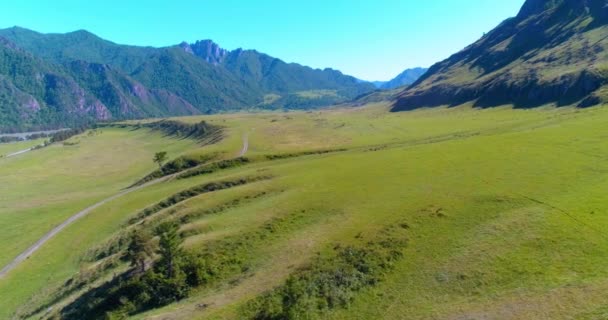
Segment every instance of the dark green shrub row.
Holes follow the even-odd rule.
[[[74,136],[82,133],[86,131],[88,128],[87,126],[82,126],[80,127],[74,128],[67,130],[59,131],[53,134],[52,135],[49,141],[52,143],[64,141]]]
[[[127,247],[129,243],[129,236],[127,231],[123,231],[103,244],[90,250],[85,256],[84,261],[93,262],[100,260],[119,253]],[[246,196],[229,201],[212,208],[201,210],[192,211],[185,215],[173,220],[181,224],[186,224],[194,220],[207,215],[217,214],[252,200],[259,198],[268,194],[266,191],[262,191],[253,195]],[[149,229],[154,227],[162,221],[156,221],[151,223],[147,221],[145,228]],[[181,232],[182,238],[199,233],[192,230],[191,234],[185,232]]]
[[[169,136],[174,136],[195,139],[203,139],[209,137],[209,135],[218,133],[220,131],[220,127],[208,124],[207,122],[203,121],[193,124],[172,120],[163,120],[145,124],[142,126],[153,130],[157,130],[162,132]]]
[[[26,140],[22,138],[17,136],[2,136],[4,137],[0,137],[0,143],[7,143],[23,141]]]
[[[121,319],[146,310],[163,306],[187,297],[194,287],[208,286],[234,275],[246,272],[250,269],[249,262],[255,255],[255,248],[265,240],[284,231],[296,228],[300,220],[307,216],[302,214],[294,214],[272,219],[257,229],[227,238],[207,243],[205,247],[195,252],[186,252],[179,248],[182,239],[177,231],[178,224],[171,222],[163,223],[155,229],[160,237],[157,253],[162,257],[155,262],[153,267],[143,272],[137,272],[137,267],[111,281],[86,293],[60,311],[62,319]],[[163,229],[170,231],[158,232]]]
[[[263,191],[252,195],[248,195],[241,198],[234,199],[228,202],[209,209],[200,210],[194,211],[179,217],[179,223],[185,224],[207,215],[216,214],[220,213],[229,209],[243,204],[250,201],[264,196],[269,193],[265,191]]]
[[[226,189],[269,178],[270,177],[263,177],[259,176],[257,177],[249,177],[233,180],[229,180],[207,183],[185,190],[173,195],[166,199],[152,206],[145,209],[129,220],[129,224],[133,224],[147,217],[164,209],[172,206],[178,203],[199,195],[205,193]]]
[[[166,176],[177,173],[181,171],[199,166],[212,160],[217,157],[217,154],[213,154],[209,155],[189,155],[181,156],[163,165],[162,168],[154,171],[138,181],[131,186],[130,187],[138,186],[150,181]]]
[[[104,127],[131,128],[135,130],[141,128],[148,128],[156,131],[160,131],[166,135],[181,138],[185,138],[201,140],[209,140],[208,143],[214,143],[222,139],[222,131],[220,126],[212,125],[204,121],[192,124],[174,120],[161,120],[156,122],[144,123],[98,123],[97,127]]]
[[[407,224],[400,224],[383,230],[375,240],[357,245],[341,246],[335,246],[333,255],[326,257],[318,257],[308,266],[298,271],[287,279],[284,285],[268,293],[249,302],[241,311],[243,318],[264,320],[289,319],[307,319],[316,318],[333,309],[346,307],[351,303],[358,291],[376,284],[381,281],[384,274],[392,269],[395,262],[404,257],[402,252],[406,245],[405,231]]]
[[[325,150],[320,150],[308,151],[292,153],[277,154],[269,155],[264,156],[269,160],[274,160],[290,158],[311,155],[318,155],[330,153],[346,151],[348,149],[329,149]]]
[[[93,248],[88,251],[83,259],[85,261],[93,262],[103,259],[120,252],[122,250],[127,246],[129,242],[129,238],[127,233],[124,231],[118,235],[114,237],[109,241],[98,247]]]
[[[220,170],[237,167],[248,163],[251,161],[245,157],[239,157],[232,159],[224,160],[216,162],[193,169],[180,174],[176,177],[179,179],[189,178],[195,176],[213,173]]]

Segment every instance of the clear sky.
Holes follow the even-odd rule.
[[[164,46],[204,39],[212,39],[226,49],[254,49],[289,62],[296,62],[318,68],[330,67],[365,80],[388,80],[407,68],[420,66],[426,67],[451,55],[479,38],[506,18],[516,15],[525,0],[240,0],[149,0],[145,1],[127,0],[21,0],[3,4],[0,13],[0,27],[19,26],[45,33],[70,31],[85,29],[113,42],[137,45]]]

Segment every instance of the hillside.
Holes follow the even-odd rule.
[[[394,88],[410,85],[417,81],[420,77],[424,75],[429,68],[423,68],[417,67],[419,68],[413,68],[405,70],[394,78],[388,81],[377,81],[373,82],[378,88],[383,89],[396,89]]]
[[[0,30],[4,45],[25,54],[39,62],[29,70],[15,70],[22,73],[45,73],[49,67],[69,82],[77,84],[78,89],[64,90],[62,94],[65,99],[48,101],[25,87],[14,88],[4,81],[1,88],[4,99],[11,102],[3,105],[5,115],[0,121],[0,131],[32,129],[46,127],[69,126],[71,119],[96,120],[170,116],[222,112],[248,108],[297,109],[322,107],[347,100],[374,89],[373,85],[359,82],[354,78],[331,69],[319,70],[295,64],[290,64],[253,50],[224,50],[210,40],[161,48],[120,45],[100,38],[89,32],[82,30],[64,34],[44,34],[18,27]],[[75,93],[80,89],[88,104],[96,104],[96,112],[83,112],[93,107],[77,105],[78,115],[64,114],[76,105],[66,99],[79,99]],[[40,109],[25,108],[24,95],[31,95]],[[63,124],[62,117],[67,119]]]
[[[0,38],[0,128],[16,128],[27,127],[33,129],[43,129],[61,126],[68,126],[94,119],[104,120],[110,118],[110,111],[92,94],[81,86],[63,69],[43,61],[20,49],[5,39]]]
[[[608,186],[608,142],[605,137],[608,108],[560,108],[525,110],[506,108],[435,108],[396,113],[386,112],[390,106],[385,103],[361,107],[312,112],[233,114],[182,117],[164,126],[137,120],[88,131],[65,142],[0,160],[0,251],[0,269],[67,218],[93,205],[88,214],[69,225],[0,279],[0,319],[11,319],[404,319],[605,319],[608,284],[608,244],[604,231],[608,226],[608,204],[604,191]],[[201,124],[201,120],[222,127],[222,139],[211,144],[188,138],[176,124]],[[170,178],[134,190],[127,187],[145,177],[162,175],[152,159],[157,151],[168,151],[169,159],[163,168]],[[244,156],[237,158],[247,143]]]
[[[534,107],[552,103],[560,106],[565,105],[592,106],[608,100],[608,8],[606,0],[527,0],[517,16],[507,20],[473,44],[447,59],[432,66],[426,74],[410,87],[400,94],[393,111],[407,110],[425,106],[456,105],[471,102],[480,108],[508,104],[523,108]]]

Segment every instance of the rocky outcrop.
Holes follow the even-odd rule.
[[[187,52],[197,56],[212,64],[219,64],[223,62],[227,55],[228,55],[229,51],[222,48],[211,40],[201,40],[189,45],[187,42],[182,42],[179,46]]]

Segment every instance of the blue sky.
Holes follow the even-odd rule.
[[[158,0],[138,1],[120,0],[90,1],[74,0],[20,0],[5,4],[0,12],[0,27],[20,26],[42,32],[65,32],[81,29],[86,29],[106,39],[123,44],[165,46],[185,41],[191,42],[201,39],[212,39],[226,49],[245,48],[261,51],[289,62],[296,62],[318,68],[331,67],[365,80],[388,80],[406,68],[420,66],[426,67],[449,56],[474,41],[508,17],[515,16],[525,0],[247,0],[182,0],[162,1]]]

